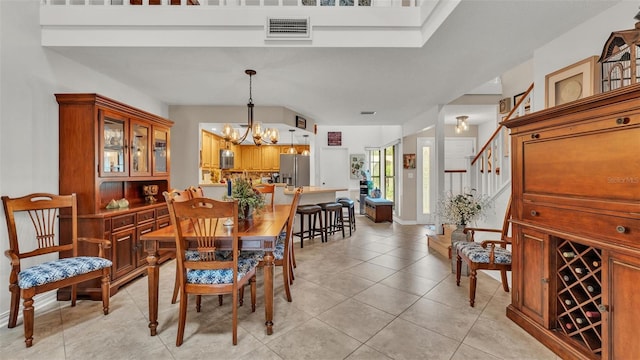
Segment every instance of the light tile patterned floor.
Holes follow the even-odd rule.
[[[276,270],[274,335],[266,336],[261,296],[255,314],[246,306],[240,308],[238,346],[232,346],[229,296],[222,307],[218,306],[216,297],[204,298],[202,313],[196,313],[194,301],[190,299],[184,343],[180,348],[175,346],[179,305],[170,305],[175,270],[173,261],[161,267],[161,276],[158,336],[150,337],[148,329],[147,277],[143,277],[123,288],[111,298],[111,313],[107,316],[102,315],[100,302],[82,301],[73,309],[67,301],[36,308],[34,346],[28,349],[24,347],[22,322],[14,329],[0,328],[0,351],[2,359],[217,359],[546,359],[558,359],[555,355],[504,316],[510,297],[492,277],[480,275],[475,309],[468,306],[468,279],[457,287],[447,259],[428,251],[424,227],[386,223],[376,224],[359,215],[356,232],[350,237],[332,236],[328,242],[306,241],[303,250],[296,244],[295,252],[298,265],[292,290],[293,302],[289,304],[284,298],[280,269]]]

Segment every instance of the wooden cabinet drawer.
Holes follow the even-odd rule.
[[[169,216],[169,212],[168,207],[164,206],[163,207],[157,208],[156,211],[156,216],[158,219],[165,216]]]
[[[119,230],[130,226],[134,226],[135,222],[135,214],[126,214],[128,215],[124,215],[113,217],[112,220],[112,231],[115,232]]]
[[[151,210],[143,211],[136,213],[137,219],[137,224],[142,224],[151,221],[155,220],[155,210]]]
[[[591,212],[565,209],[529,203],[525,203],[523,207],[523,220],[532,223],[563,231],[574,233],[591,238],[596,237],[601,241],[607,239],[620,244],[635,247],[640,247],[640,220],[618,216],[605,215]]]
[[[640,137],[640,127],[621,126],[613,129],[599,130],[577,136],[568,129],[564,129],[564,135],[550,136],[549,132],[534,133],[530,135],[534,140],[526,140],[522,142],[523,162],[523,189],[525,194],[538,194],[554,196],[582,197],[593,200],[604,199],[611,201],[637,201],[640,197],[640,159],[636,151]]]

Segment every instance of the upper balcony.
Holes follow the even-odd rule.
[[[459,4],[460,0],[42,0],[40,19],[43,46],[72,46],[191,47],[421,47]]]

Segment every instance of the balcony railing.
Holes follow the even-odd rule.
[[[220,6],[261,7],[274,6],[278,7],[289,6],[332,7],[342,8],[365,7],[371,6],[378,7],[420,7],[423,0],[42,0],[43,5],[89,6],[93,5],[102,6],[198,6],[213,7]]]

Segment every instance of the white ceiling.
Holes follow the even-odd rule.
[[[534,50],[587,19],[614,5],[616,1],[588,0],[507,1],[463,0],[422,48],[355,48],[271,47],[195,48],[56,47],[52,49],[170,105],[246,105],[248,98],[248,78],[244,69],[255,69],[257,74],[253,79],[253,100],[258,111],[260,105],[284,106],[322,125],[380,125],[403,124],[439,104],[447,104],[467,93],[483,91],[483,85],[492,82],[504,72],[531,58]],[[446,109],[446,120],[452,120],[458,115],[469,115],[472,122],[477,121],[472,111],[484,114],[495,111],[495,102],[486,107],[457,105]],[[360,111],[376,111],[376,115],[362,116]],[[280,134],[284,141],[289,134]]]

